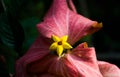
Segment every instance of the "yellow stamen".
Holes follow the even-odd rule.
[[[84,48],[88,48],[88,46],[87,42],[84,42]]]
[[[68,36],[67,35],[60,38],[57,36],[53,35],[52,38],[54,42],[52,43],[49,49],[52,51],[56,51],[59,57],[60,56],[62,55],[64,50],[67,49],[67,50],[72,48],[72,46],[67,42]]]

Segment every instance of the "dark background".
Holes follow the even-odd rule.
[[[42,21],[42,19],[49,8],[52,1],[53,0],[0,0],[0,77],[9,77],[8,74],[8,72],[14,74],[14,71],[15,61],[25,53],[31,45],[37,36],[38,34],[36,27],[36,24]],[[120,24],[119,25],[120,19],[120,7],[119,0],[73,0],[73,1],[78,12],[78,13],[91,19],[91,20],[95,20],[103,23],[103,28],[97,32],[93,34],[82,39],[83,41],[87,41],[90,46],[94,46],[96,50],[98,60],[102,60],[107,61],[111,63],[116,64],[119,68],[120,66],[120,38],[119,34],[120,32],[119,28]]]

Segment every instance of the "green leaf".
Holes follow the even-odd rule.
[[[17,19],[9,13],[4,13],[0,15],[0,55],[3,55],[5,57],[6,61],[6,65],[7,69],[9,72],[10,73],[14,74],[14,68],[16,59],[22,55],[22,46],[24,39],[24,31],[21,25]]]
[[[17,53],[22,54],[20,52],[22,48],[22,46],[24,39],[24,31],[21,25],[18,21],[16,21],[18,20],[13,17],[8,13],[6,16],[6,14],[2,14],[0,17],[0,34],[1,36],[0,37],[2,41],[2,43],[11,47],[14,48]]]

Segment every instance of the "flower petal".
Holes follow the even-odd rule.
[[[61,42],[63,43],[63,48],[67,49],[71,49],[72,47],[69,43],[65,42]]]
[[[101,23],[96,23],[98,22],[94,23],[90,29],[88,31],[89,34],[91,34],[97,31],[103,27],[102,21]]]
[[[64,56],[58,57],[52,54],[49,54],[45,56],[41,59],[41,58],[33,62],[29,63],[28,67],[30,68],[28,69],[30,74],[39,74],[39,77],[43,76],[44,77],[44,75],[42,75],[47,73],[48,75],[45,77],[50,77],[48,76],[50,73],[50,76],[53,75],[53,77],[55,76],[56,77],[102,77],[102,76],[99,70],[98,64],[97,62],[95,53],[94,48],[84,48],[84,46],[79,45],[79,47],[69,54],[65,54]],[[84,45],[83,43],[82,45]]]
[[[56,50],[58,45],[56,41],[55,43],[52,44],[49,49],[54,51],[55,50]]]
[[[78,75],[76,68],[73,67],[75,66],[70,65],[72,64],[68,62],[68,60],[64,57],[61,58],[51,54],[50,54],[48,55],[47,55],[43,58],[40,60],[35,61],[29,65],[29,73],[32,74],[39,74],[39,77],[43,76],[44,77],[44,75],[42,74],[46,73],[52,75],[56,77],[77,77]],[[50,75],[46,76],[49,77],[49,76]],[[36,69],[38,70],[33,70]]]
[[[54,35],[52,35],[52,39],[56,42],[59,42],[60,40],[60,38]]]
[[[75,50],[74,50],[69,54],[67,56],[68,61],[69,61],[74,67],[75,68],[78,70],[79,74],[80,77],[103,77],[100,72],[99,69],[96,56],[95,51],[95,50],[93,47],[89,48],[84,48],[84,46],[79,45],[76,50],[76,47]],[[83,43],[82,45],[84,45]]]
[[[42,58],[43,57],[49,53],[49,44],[50,46],[49,42],[46,42],[47,39],[40,36],[35,40],[35,42],[33,44],[29,49],[26,54],[21,57],[21,58],[16,61],[16,76],[14,77],[28,77],[26,70],[27,72],[26,68],[27,70],[27,66],[28,64],[33,62],[39,59],[40,61]]]
[[[68,37],[68,35],[66,35],[62,37],[61,40],[62,41],[67,41]]]
[[[70,13],[68,13],[70,9],[68,8],[66,0],[53,0],[53,2],[49,10],[47,11],[49,12],[45,15],[44,20],[43,22],[37,24],[38,31],[44,36],[50,38],[51,38],[52,35],[57,35],[55,36],[61,37],[68,34],[68,18],[69,20],[68,14]]]
[[[104,77],[120,77],[120,71],[119,67],[116,66],[116,65],[106,62],[102,61],[98,61],[98,64],[101,72],[103,76]]]
[[[49,54],[45,56],[40,59],[34,61],[28,64],[27,67],[28,74],[31,75],[29,74],[36,75],[36,74],[43,75],[45,72],[46,74],[48,70],[52,63],[53,65],[54,61],[56,61],[57,58],[58,57],[52,54]]]
[[[58,45],[57,50],[58,57],[59,56],[61,56],[63,52],[63,46],[62,45]]]
[[[53,3],[51,7],[48,12],[44,18],[44,21],[40,23],[37,24],[38,31],[44,36],[50,38],[51,38],[52,35],[57,35],[55,36],[61,37],[67,35],[69,36],[68,43],[69,41],[72,46],[75,42],[76,42],[81,38],[86,35],[94,32],[100,29],[102,27],[97,25],[101,25],[99,24],[95,21],[93,21],[88,18],[76,13],[75,10],[73,3],[70,1],[72,0],[68,1],[71,8],[71,9],[69,8],[67,3],[66,0],[53,0]],[[96,23],[96,27],[95,25]]]
[[[81,15],[75,14],[77,13],[70,12],[69,21],[69,36],[68,43],[69,41],[72,45],[79,40],[84,36],[88,34],[90,34],[100,29],[102,26],[96,25],[99,24],[95,21],[93,21],[86,17]],[[95,25],[97,26],[92,26]]]

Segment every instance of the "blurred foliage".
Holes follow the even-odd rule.
[[[40,22],[42,19],[45,13],[49,7],[45,6],[48,5],[50,5],[51,1],[38,0],[32,1],[34,0],[0,0],[0,58],[1,56],[3,57],[1,61],[0,62],[0,66],[4,66],[2,67],[0,67],[0,77],[9,77],[9,74],[14,74],[15,70],[15,61],[23,55],[28,50],[30,45],[31,45],[38,34],[36,27],[36,24]],[[3,60],[4,58],[4,62]]]
[[[14,71],[15,61],[23,55],[29,48],[34,41],[37,36],[39,32],[37,32],[36,25],[37,24],[42,21],[42,19],[46,13],[52,1],[50,0],[0,0],[0,57],[3,56],[3,58],[0,58],[0,66],[2,66],[4,67],[0,67],[0,77],[9,77],[9,73],[15,74],[14,73]],[[113,51],[117,49],[119,52],[120,48],[120,44],[119,46],[120,41],[118,36],[119,34],[119,24],[118,24],[120,16],[120,6],[118,0],[109,0],[106,4],[106,1],[104,0],[99,0],[101,1],[95,0],[73,0],[78,12],[79,13],[87,17],[97,21],[99,22],[103,22],[103,29],[97,32],[91,36],[91,35],[86,37],[79,41],[80,42],[87,41],[90,46],[92,46],[94,45],[97,51],[97,52],[102,51],[102,52],[111,50]]]

